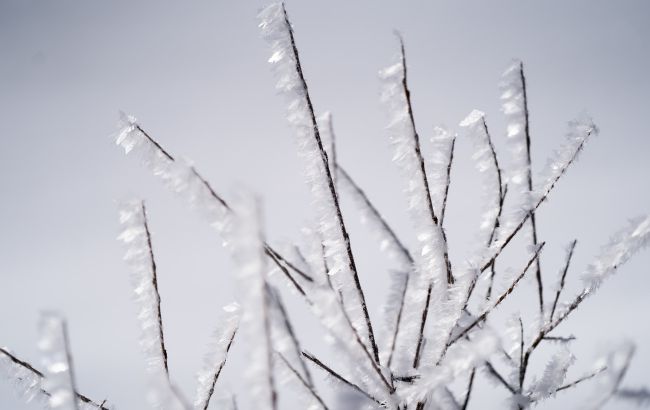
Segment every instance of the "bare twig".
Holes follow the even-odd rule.
[[[345,378],[335,371],[311,354],[303,350],[302,355],[320,368],[344,384],[355,390],[370,400],[384,407],[384,404],[361,388],[357,385],[349,381]]]
[[[486,368],[490,374],[496,378],[501,384],[513,394],[517,394],[515,388],[512,387],[505,379],[494,367],[489,361],[486,361],[485,364]]]
[[[328,410],[327,406],[322,399],[315,390],[312,382],[304,379],[303,377],[290,363],[281,353],[276,351],[276,354],[278,354],[284,363],[309,392],[319,403],[322,406],[323,410]]]
[[[565,280],[570,264],[577,241],[576,239],[570,244],[567,256],[566,261],[562,274],[560,284],[557,290],[550,315],[549,321],[552,321],[557,305],[560,295],[565,285]]]
[[[446,212],[446,208],[449,190],[451,181],[450,176],[451,178],[451,170],[454,157],[454,151],[455,147],[456,137],[453,137],[451,145],[450,153],[447,164],[445,186],[442,204],[441,208],[440,225],[444,227],[444,221]]]
[[[573,387],[579,384],[584,381],[588,380],[596,376],[601,373],[607,369],[607,367],[602,367],[589,374],[564,385],[563,385],[556,390],[556,392],[562,391]]]
[[[468,406],[474,381],[476,370],[476,368],[472,368],[472,371],[471,371],[467,389],[463,403],[463,404],[461,408],[462,410],[466,410]]]

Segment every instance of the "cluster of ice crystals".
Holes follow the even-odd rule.
[[[152,254],[145,225],[146,221],[144,206],[142,201],[133,200],[122,204],[119,215],[122,231],[117,238],[124,243],[126,251],[124,258],[131,271],[131,279],[136,303],[139,311],[137,316],[141,327],[140,345],[144,353],[148,372],[152,374],[165,374],[163,353],[161,347],[161,332],[158,311],[159,297],[154,286],[154,276]]]
[[[551,358],[547,364],[542,377],[538,380],[533,382],[529,390],[529,396],[532,400],[537,401],[545,399],[555,394],[558,388],[561,387],[565,380],[568,369],[575,361],[575,356],[569,351],[568,347],[565,346]]]
[[[587,268],[583,276],[586,291],[591,292],[597,289],[605,279],[614,273],[618,267],[625,263],[635,254],[650,244],[650,215],[631,220],[627,227],[615,234],[607,245],[603,247],[598,257]]]

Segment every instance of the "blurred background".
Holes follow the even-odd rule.
[[[226,198],[241,185],[261,195],[267,236],[273,245],[298,242],[301,228],[312,225],[310,199],[282,98],[275,91],[268,46],[260,36],[255,15],[266,2],[202,1],[174,2],[140,1],[0,0],[0,344],[39,367],[37,320],[41,311],[54,308],[67,317],[79,391],[123,409],[145,409],[146,374],[138,343],[139,330],[122,246],[118,241],[117,201],[137,196],[147,201],[154,242],[172,379],[192,399],[202,358],[220,308],[234,300],[233,266],[216,233],[183,201],[166,190],[135,157],[127,157],[112,143],[119,109],[131,114],[173,154],[193,160],[197,167]],[[398,46],[392,30],[399,29],[405,38],[416,121],[423,141],[431,137],[435,125],[444,124],[453,129],[474,108],[485,111],[501,159],[509,158],[498,90],[499,77],[514,57],[524,61],[528,83],[534,170],[539,171],[562,141],[568,120],[588,112],[602,129],[538,213],[539,235],[547,242],[541,265],[550,290],[563,261],[565,246],[576,237],[578,244],[566,294],[567,298],[580,288],[579,274],[613,232],[624,226],[629,218],[650,212],[650,141],[647,130],[650,60],[650,3],[643,1],[518,1],[308,2],[286,1],[317,112],[332,111],[338,139],[338,157],[407,242],[413,243],[399,172],[392,162],[385,127],[388,121],[379,99],[378,70],[396,61]],[[579,338],[572,344],[578,361],[568,375],[571,380],[591,368],[596,357],[615,343],[629,338],[639,345],[624,385],[637,387],[650,380],[649,255],[646,251],[624,267],[557,332]],[[481,179],[473,167],[471,142],[458,140],[446,221],[452,260],[461,265],[473,248],[480,217]],[[379,325],[388,283],[389,260],[381,255],[350,200],[343,204],[373,320]],[[313,320],[298,297],[283,292],[305,347],[336,363]],[[501,311],[505,318],[514,311],[531,318],[536,308],[535,283],[527,279]],[[240,394],[246,390],[238,381],[248,363],[237,345],[219,383]],[[507,394],[480,376],[473,398],[480,408],[502,408]],[[587,382],[578,390],[565,392],[541,408],[577,408],[595,387]],[[15,396],[8,380],[0,379],[0,409],[34,409]],[[549,355],[534,356],[533,370],[539,374]],[[281,408],[300,408],[295,402],[281,398]],[[606,408],[633,408],[614,400]],[[505,257],[504,268],[519,255]]]

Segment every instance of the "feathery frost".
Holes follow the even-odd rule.
[[[40,319],[40,333],[39,348],[42,353],[42,361],[45,369],[43,383],[43,389],[49,393],[49,405],[51,409],[72,410],[79,410],[78,406],[67,333],[65,321],[55,313],[43,313]]]
[[[215,386],[225,364],[228,353],[238,328],[240,316],[240,307],[236,302],[223,307],[218,327],[215,331],[204,360],[204,367],[198,375],[197,395],[194,404],[195,409],[206,410],[215,391]]]
[[[607,245],[603,247],[597,259],[588,266],[583,276],[583,280],[585,284],[585,292],[591,293],[599,287],[605,279],[614,273],[618,267],[625,263],[635,254],[650,244],[650,215],[633,219],[626,228],[615,234]]]
[[[144,132],[134,117],[122,114],[120,128],[115,139],[116,144],[124,149],[125,154],[138,153],[144,162],[151,170],[154,175],[161,179],[168,188],[186,199],[190,205],[199,209],[207,218],[209,223],[219,231],[223,230],[228,222],[230,214],[227,204],[213,191],[207,183],[196,171],[191,163],[187,160],[174,158]]]
[[[575,358],[568,348],[564,347],[552,357],[546,366],[542,378],[537,381],[533,382],[528,395],[534,401],[542,400],[554,395],[557,390],[564,382],[569,367],[575,362]]]
[[[427,168],[431,197],[435,208],[440,214],[440,219],[443,220],[443,212],[446,205],[447,190],[450,182],[450,174],[449,174],[456,136],[444,127],[436,126],[430,139],[432,155]]]
[[[482,220],[480,226],[480,245],[484,247],[490,245],[494,238],[492,232],[498,222],[499,211],[503,193],[503,184],[495,150],[488,132],[484,113],[474,109],[460,124],[466,131],[466,135],[470,138],[474,146],[474,151],[472,155],[476,169],[480,172],[483,177],[483,207]]]
[[[157,375],[166,373],[166,353],[164,346],[162,323],[160,315],[160,298],[157,288],[157,279],[143,201],[133,201],[123,203],[120,208],[119,217],[123,232],[117,238],[124,243],[126,250],[124,258],[131,271],[131,278],[136,303],[139,310],[138,317],[141,329],[140,344],[144,354],[149,374]]]
[[[34,401],[45,405],[49,399],[47,394],[41,388],[42,375],[25,363],[20,361],[6,348],[0,348],[0,374],[14,385],[14,389],[25,402],[30,402]]]
[[[412,350],[418,346],[419,334],[422,313],[432,288],[437,292],[444,292],[447,280],[445,254],[446,246],[441,228],[433,219],[428,186],[426,182],[427,176],[422,168],[418,152],[416,132],[410,117],[408,101],[404,87],[405,73],[405,63],[401,60],[379,72],[382,83],[382,93],[381,98],[389,113],[390,121],[387,128],[390,140],[394,150],[393,160],[400,169],[405,179],[408,210],[417,239],[417,251],[413,255],[415,263],[415,281],[410,281],[411,293],[407,289],[409,302],[404,311],[405,326],[400,339],[399,356],[396,364],[401,371],[407,370],[411,365],[413,355],[419,353]],[[433,300],[442,299],[438,294]],[[446,178],[446,170],[442,178]]]
[[[530,172],[530,164],[528,154],[528,145],[526,132],[527,122],[527,113],[525,87],[523,73],[523,67],[521,61],[514,61],[510,67],[503,73],[500,88],[501,88],[502,110],[506,117],[507,124],[507,128],[506,132],[507,142],[512,153],[512,159],[508,171],[509,182],[516,193],[524,193],[528,191],[527,183]]]
[[[374,346],[374,339],[363,296],[355,269],[349,241],[342,217],[326,151],[320,136],[319,128],[317,123],[294,45],[293,33],[282,4],[272,4],[259,14],[259,26],[264,37],[271,47],[271,56],[269,60],[277,77],[277,88],[285,97],[288,102],[287,118],[295,130],[298,144],[298,151],[304,162],[306,178],[312,193],[312,203],[318,219],[318,224],[330,270],[329,273],[346,302],[345,306],[355,328],[363,328],[364,316],[368,331],[356,331],[368,342]]]
[[[598,134],[599,130],[591,118],[583,115],[577,119],[573,120],[568,123],[568,130],[566,134],[566,140],[553,154],[548,160],[539,180],[543,181],[538,188],[531,199],[533,202],[531,206],[535,206],[535,203],[548,194],[553,186],[566,171],[569,166],[574,162],[586,143],[590,137]]]

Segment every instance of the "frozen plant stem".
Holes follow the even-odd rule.
[[[285,8],[284,4],[282,4],[282,10],[284,18],[285,27],[288,33],[295,64],[295,68],[299,81],[304,92],[304,97],[308,110],[314,138],[319,150],[323,168],[332,201],[336,211],[336,217],[341,234],[345,243],[349,269],[352,275],[361,306],[366,324],[368,336],[376,363],[380,363],[378,350],[368,310],[364,293],[360,282],[351,246],[349,235],[345,226],[329,163],[328,157],[320,136],[319,130],[316,119],[315,113],[301,65],[298,50],[295,41],[294,33]]]
[[[152,276],[151,280],[155,296],[155,302],[156,316],[158,327],[161,354],[163,359],[163,363],[166,376],[169,378],[168,359],[167,351],[165,345],[163,327],[161,309],[161,300],[158,286],[157,269],[153,251],[150,229],[149,228],[145,204],[143,200],[141,203],[141,209],[143,217],[143,224],[145,231],[148,251],[150,259]]]
[[[528,193],[533,191],[531,151],[531,142],[529,122],[529,115],[527,93],[526,79],[524,73],[523,62],[520,62],[519,70],[522,88],[523,98],[523,103],[525,126],[525,130],[527,162],[527,175]],[[543,286],[540,262],[538,257],[535,262],[535,276],[537,281],[540,313],[544,317],[544,307]],[[530,213],[530,218],[532,233],[532,245],[537,248],[538,242],[538,238],[535,211],[533,208]]]

